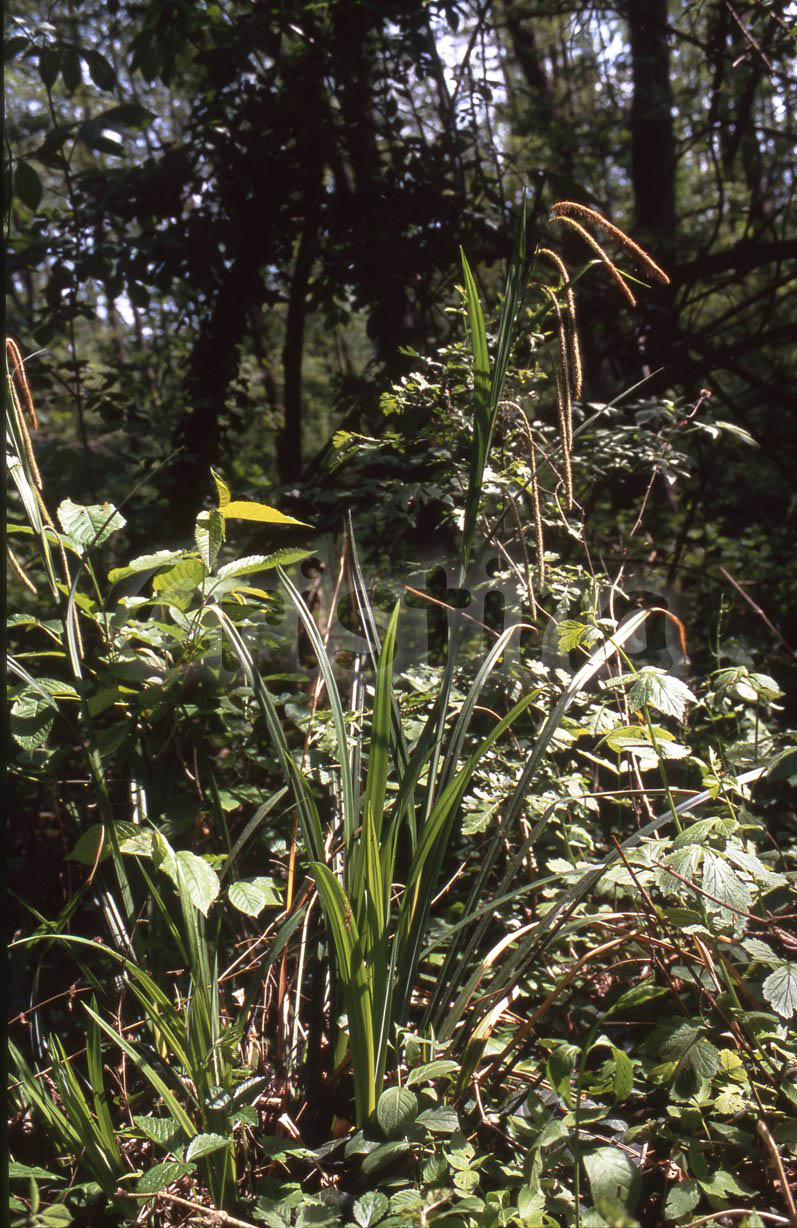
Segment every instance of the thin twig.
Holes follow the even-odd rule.
[[[116,1192],[118,1197],[156,1198],[166,1200],[186,1208],[203,1217],[224,1225],[228,1225],[232,1228],[257,1228],[249,1221],[244,1221],[218,1209],[204,1206],[186,1199],[180,1196],[162,1191],[155,1194],[143,1194],[120,1189]]]
[[[797,1209],[791,1189],[784,1170],[782,1159],[774,1139],[765,1121],[761,1118],[757,1123],[757,1131],[762,1139],[770,1155],[777,1172],[783,1192],[789,1215],[789,1222],[790,1228],[797,1228]]]
[[[797,653],[787,642],[765,613],[744,590],[742,586],[730,574],[723,566],[719,566],[719,571],[723,576],[749,605],[791,655],[797,658]]]

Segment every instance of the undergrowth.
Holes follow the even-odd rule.
[[[688,478],[692,437],[741,433],[671,402],[584,403],[574,286],[596,264],[628,298],[628,279],[591,233],[597,226],[643,276],[667,277],[623,234],[586,208],[561,201],[551,217],[586,236],[590,261],[572,275],[549,246],[527,257],[522,216],[494,337],[489,334],[466,258],[459,311],[466,340],[425,359],[384,399],[385,433],[378,439],[339,433],[305,501],[311,521],[333,527],[334,559],[310,525],[263,502],[236,498],[220,474],[191,544],[120,561],[126,515],[135,515],[136,491],[123,508],[63,501],[52,517],[36,457],[36,411],[19,350],[8,343],[9,564],[15,605],[9,629],[15,811],[12,826],[11,1217],[14,1225],[150,1224],[608,1225],[797,1223],[789,1182],[797,1141],[793,947],[794,813],[783,790],[797,773],[797,752],[777,722],[779,684],[728,638],[716,638],[700,675],[692,667],[689,642],[702,633],[684,595],[640,567],[651,484]],[[637,515],[610,546],[621,555],[614,573],[597,569],[595,490],[609,470],[642,472],[649,482]]]

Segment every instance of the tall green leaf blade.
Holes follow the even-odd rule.
[[[242,668],[260,709],[279,759],[283,776],[289,784],[297,806],[304,845],[312,858],[319,861],[323,859],[323,836],[316,806],[305,780],[290,753],[280,718],[273,700],[247,647],[234,625],[219,606],[210,604],[209,609],[218,620]]]
[[[371,992],[363,959],[360,939],[350,902],[339,882],[326,865],[314,861],[310,866],[318,891],[324,913],[333,941],[339,980],[343,989],[348,1018],[358,1124],[362,1125],[374,1110],[376,1101],[374,1041]]]
[[[393,693],[392,676],[400,603],[395,605],[380,656],[376,684],[371,729],[367,780],[363,805],[371,807],[375,838],[378,844],[381,833],[388,772]]]
[[[368,643],[369,653],[375,670],[378,669],[378,653],[380,649],[379,634],[359,560],[350,512],[347,519],[353,575],[353,589],[362,624]],[[403,728],[398,704],[394,696],[392,700],[392,725],[393,733],[392,746],[398,777],[402,777],[409,757],[409,753]],[[411,823],[410,837],[414,841],[414,829]]]
[[[309,638],[320,667],[328,695],[338,745],[343,799],[344,838],[347,850],[351,850],[357,823],[358,808],[349,752],[349,746],[344,711],[333,670],[322,639],[315,622],[300,594],[282,568],[278,568],[278,574],[296,610]],[[348,859],[344,857],[344,868],[346,868]]]
[[[461,249],[461,255],[470,330],[474,385],[473,399],[474,411],[474,430],[471,448],[468,489],[466,497],[463,537],[463,559],[465,563],[470,558],[479,506],[484,468],[488,451],[490,428],[490,367],[484,317],[475,280],[464,252]]]
[[[512,346],[514,326],[522,294],[525,264],[526,199],[524,194],[513,255],[510,265],[499,323],[495,361],[491,373],[484,317],[475,281],[465,255],[461,249],[467,308],[470,328],[474,378],[474,434],[471,451],[468,489],[466,498],[463,537],[463,562],[467,565],[472,553],[484,474]]]
[[[94,1110],[97,1118],[98,1129],[104,1145],[108,1153],[122,1169],[122,1161],[117,1142],[104,1081],[99,1032],[95,1022],[90,1020],[87,1029],[87,1045],[86,1049],[88,1073]],[[92,995],[92,1007],[96,1010],[96,997]]]
[[[668,809],[627,838],[597,866],[589,870],[570,888],[564,892],[535,927],[522,941],[514,955],[504,964],[498,968],[483,1002],[470,1012],[461,1040],[471,1036],[489,1010],[490,1005],[520,981],[528,968],[557,935],[583,899],[589,894],[605,874],[623,854],[633,851],[646,839],[674,820],[673,811]],[[675,806],[675,814],[691,812],[695,807],[713,799],[711,790],[705,790]],[[765,767],[759,767],[742,774],[736,779],[740,786],[759,779],[766,771]],[[441,1039],[451,1034],[463,1012],[451,1014]]]
[[[496,351],[490,390],[490,439],[494,427],[512,348],[515,322],[523,293],[526,252],[526,220],[527,210],[526,197],[524,192],[516,234],[514,251],[510,265],[499,323]]]
[[[524,697],[498,722],[450,783],[443,789],[420,834],[417,848],[411,864],[401,908],[400,950],[397,962],[398,968],[397,1007],[399,1022],[404,1021],[421,945],[426,928],[431,902],[459,804],[481,759],[533,700],[533,694]]]
[[[97,1024],[133,1062],[161,1098],[174,1120],[184,1131],[189,1138],[193,1138],[197,1133],[197,1129],[173,1093],[146,1059],[134,1049],[132,1045],[97,1013],[84,1003],[84,1009]]]

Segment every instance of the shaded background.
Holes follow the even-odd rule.
[[[642,290],[634,313],[596,277],[578,284],[587,401],[605,401],[651,373],[639,396],[681,398],[685,412],[707,389],[713,416],[742,425],[759,446],[701,442],[689,481],[654,493],[656,541],[640,542],[648,560],[719,608],[722,594],[736,605],[736,626],[789,667],[797,640],[795,362],[795,44],[793,7],[781,0],[628,0],[612,3],[374,0],[135,3],[88,1],[66,4],[14,3],[6,17],[8,328],[25,353],[42,420],[38,446],[50,502],[117,500],[144,483],[126,510],[128,548],[184,542],[210,492],[209,465],[219,466],[238,493],[308,505],[326,481],[323,445],[341,424],[377,436],[383,425],[379,394],[412,365],[405,346],[429,354],[460,325],[449,312],[463,244],[491,303],[500,289],[520,192],[529,188],[532,245],[540,239],[550,203],[563,197],[591,204],[633,234],[671,274],[671,287]],[[644,494],[648,473],[608,475],[592,511],[607,529]],[[767,614],[781,640],[718,571],[723,565]],[[583,259],[578,237],[559,227],[558,247],[575,266]]]

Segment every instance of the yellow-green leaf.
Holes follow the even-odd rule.
[[[257,502],[239,501],[233,501],[222,504],[219,509],[225,519],[233,518],[278,525],[285,524],[310,528],[314,527],[292,517],[288,516],[274,508]]]

